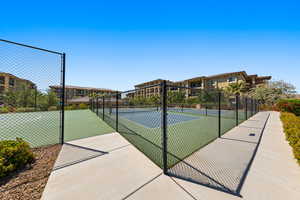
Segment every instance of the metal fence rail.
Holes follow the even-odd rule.
[[[32,147],[37,147],[51,144],[64,143],[64,110],[65,74],[65,63],[66,58],[64,53],[49,50],[41,48],[0,39],[0,119],[0,140],[7,140],[21,138],[29,142]],[[55,93],[50,86],[60,86],[60,93]]]

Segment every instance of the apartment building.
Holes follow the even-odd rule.
[[[148,97],[158,95],[160,95],[161,90],[161,86],[159,85],[165,80],[161,79],[156,79],[151,81],[139,84],[134,86],[136,90],[136,92],[128,94],[128,97]],[[167,84],[173,84],[173,82],[168,80],[167,79]]]
[[[191,97],[196,95],[197,90],[206,89],[222,89],[226,88],[229,84],[237,82],[244,82],[249,89],[257,86],[258,85],[267,83],[272,77],[268,76],[249,75],[244,71],[235,72],[225,73],[209,76],[202,76],[175,82],[167,80],[168,85],[174,85],[174,88],[170,87],[169,90],[179,90],[184,91],[187,97]],[[135,85],[135,89],[138,89],[134,94],[130,94],[130,97],[136,96],[135,97],[139,96],[148,97],[154,95],[159,95],[161,90],[161,86],[155,84],[159,84],[164,80],[160,79],[155,80]],[[189,88],[193,89],[176,88],[176,86],[179,86]],[[151,85],[155,85],[152,88]],[[148,88],[141,89],[145,87]]]
[[[103,88],[100,88],[86,87],[76,86],[66,85],[65,88],[65,94],[66,100],[78,98],[90,96],[88,95],[92,94],[113,94],[117,92],[117,91],[112,90]],[[54,86],[49,86],[53,92],[54,91],[57,94],[58,98],[61,96],[61,86],[59,85],[52,85]]]
[[[12,74],[4,72],[0,72],[0,104],[4,103],[3,102],[2,96],[4,92],[10,89],[15,89],[22,85],[23,85],[29,88],[34,89],[36,86],[33,82],[25,79],[23,79]]]

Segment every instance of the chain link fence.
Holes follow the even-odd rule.
[[[152,160],[156,164],[160,167],[162,167],[162,148],[161,144],[162,140],[161,135],[162,131],[161,124],[161,118],[162,118],[160,93],[157,94],[148,98],[144,96],[146,88],[140,88],[138,89],[122,92],[118,92],[112,95],[108,95],[97,97],[91,99],[91,110],[95,113],[110,126],[118,132],[138,149]],[[160,85],[153,85],[153,87],[158,86]]]
[[[35,47],[26,45],[4,40],[0,40],[0,121],[0,140],[12,140],[17,138],[21,138],[28,142],[33,147],[38,147],[52,144],[63,143],[64,117],[64,101],[63,97],[64,87],[65,65],[65,54]],[[61,89],[60,93],[56,93],[49,87],[52,85],[59,85]]]
[[[147,156],[167,173],[174,166],[192,154],[238,125],[253,115],[245,113],[256,113],[253,106],[247,108],[246,98],[238,95],[228,95],[218,90],[214,89],[209,90],[171,85],[163,82],[160,84],[137,88],[133,90],[122,92],[117,92],[112,95],[104,95],[96,97],[90,99],[90,108],[97,116],[103,120]]]

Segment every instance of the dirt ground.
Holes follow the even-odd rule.
[[[51,146],[36,148],[32,149],[36,157],[36,161],[32,164],[24,169],[18,171],[0,180],[0,200],[36,200],[41,198],[44,189],[51,172],[56,159],[61,148],[61,145],[53,145]]]

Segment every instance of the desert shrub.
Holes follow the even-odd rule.
[[[70,105],[69,105],[65,107],[65,110],[76,110],[77,108],[78,107],[74,104]]]
[[[37,110],[33,107],[28,107],[24,110],[27,110],[24,112],[33,112]]]
[[[0,107],[0,113],[8,113],[9,112],[9,108],[4,106],[5,107]]]
[[[87,109],[88,108],[87,104],[82,103],[80,104],[79,104],[78,108],[81,109]]]
[[[273,105],[263,104],[262,103],[259,107],[260,110],[263,111],[278,111],[277,107]]]
[[[298,116],[300,116],[300,100],[298,99],[282,99],[284,100],[280,100],[276,105],[276,107],[279,111],[284,112],[289,112],[293,113]]]
[[[50,106],[48,109],[48,111],[53,111],[57,110],[57,106]]]
[[[283,123],[284,133],[285,131],[286,137],[286,138],[293,149],[293,151],[294,155],[300,165],[300,117],[297,117],[295,114],[291,113],[284,112],[282,113],[281,114],[281,119]]]
[[[15,112],[34,112],[35,110],[35,108],[31,107],[19,107],[15,109]]]
[[[16,108],[15,112],[26,112],[26,108],[22,107],[17,107],[19,108]]]
[[[33,162],[34,160],[34,154],[31,152],[30,147],[28,143],[19,138],[15,139],[17,140],[8,140],[0,141],[0,178],[6,176],[10,173],[16,170],[20,169]]]

